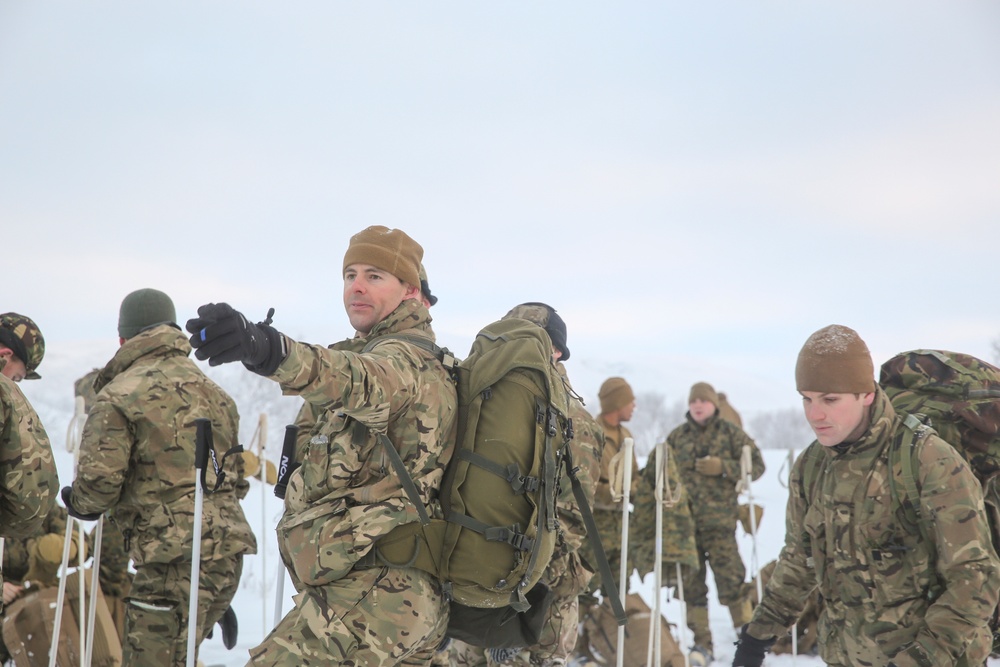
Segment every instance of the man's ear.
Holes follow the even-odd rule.
[[[403,300],[412,299],[414,298],[419,299],[421,298],[421,293],[420,288],[404,282],[404,286],[406,290],[403,297]]]
[[[872,392],[864,394],[863,399],[863,405],[866,407],[872,405],[874,401],[875,396],[875,392]]]

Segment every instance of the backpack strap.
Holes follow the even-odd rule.
[[[927,432],[920,418],[908,412],[903,420],[903,434],[897,445],[890,450],[889,471],[889,483],[892,502],[894,507],[901,507],[908,521],[919,529],[922,536],[926,538],[923,526],[919,519],[920,505],[920,492],[917,481],[917,470],[920,464],[916,462],[918,453],[917,448],[918,443],[927,437]],[[897,456],[901,464],[901,477],[907,502],[903,502],[899,495],[893,472],[893,453]]]
[[[596,557],[598,568],[602,578],[602,582],[606,582],[610,595],[610,600],[618,625],[622,626],[626,624],[627,616],[622,604],[615,577],[612,572],[599,536],[598,529],[584,490],[577,474],[577,469],[573,463],[571,450],[567,448],[564,455],[564,460],[567,474],[571,481],[573,494],[581,510],[586,528],[587,540]]]
[[[385,433],[377,433],[373,431],[378,442],[383,448],[390,461],[402,487],[410,501],[415,507],[419,516],[421,524],[426,526],[430,520],[418,491],[412,478],[395,446]],[[369,352],[382,343],[391,340],[401,340],[433,354],[449,373],[453,373],[457,365],[457,361],[447,348],[443,348],[424,336],[405,334],[393,334],[379,337],[366,344],[362,350],[362,354]],[[356,440],[364,437],[365,432],[370,430],[367,425],[356,421],[354,436]]]

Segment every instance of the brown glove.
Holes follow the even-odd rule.
[[[703,475],[716,477],[722,475],[723,469],[721,458],[714,456],[707,456],[696,460],[695,465],[696,471]]]

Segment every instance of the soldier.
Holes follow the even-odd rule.
[[[713,647],[708,615],[707,563],[711,565],[720,602],[728,607],[735,627],[739,628],[748,621],[752,612],[750,586],[745,585],[746,569],[739,552],[735,534],[738,517],[738,483],[742,478],[741,462],[744,448],[749,446],[752,457],[751,478],[756,480],[763,474],[765,467],[759,450],[751,438],[737,426],[719,415],[719,398],[713,387],[707,383],[699,382],[691,386],[686,422],[672,431],[667,439],[689,497],[689,504],[694,522],[698,569],[686,572],[684,584],[688,624],[694,635],[694,646],[690,655],[691,665],[706,664],[713,658]]]
[[[733,667],[761,666],[766,651],[795,621],[817,586],[824,604],[818,625],[821,658],[831,666],[869,665],[873,667],[976,666],[984,664],[992,645],[988,623],[998,600],[1000,565],[992,546],[980,485],[959,452],[927,428],[910,429],[874,380],[874,369],[868,347],[853,329],[833,324],[811,334],[798,355],[795,372],[796,385],[816,440],[798,457],[792,468],[787,509],[785,544],[753,618],[741,631]],[[906,472],[916,479],[919,526],[910,526],[899,496]],[[898,455],[905,440],[917,449],[913,456]]]
[[[234,401],[189,359],[191,348],[178,326],[173,301],[156,289],[143,289],[127,294],[121,305],[118,326],[120,348],[100,373],[95,385],[98,394],[84,425],[76,480],[61,493],[69,514],[85,520],[96,520],[106,511],[121,531],[136,570],[126,605],[123,665],[184,665],[186,660],[195,488],[195,418],[208,418],[212,421],[213,438],[224,475],[217,468],[205,475],[210,487],[219,480],[218,488],[204,496],[196,646],[225,612],[238,587],[245,553],[256,553],[256,542],[235,493],[242,476],[242,458],[220,455],[238,443],[238,414]]]
[[[497,650],[485,651],[456,642],[455,652],[456,664],[465,667],[502,664],[551,666],[568,664],[578,640],[579,630],[579,596],[585,592],[594,573],[583,563],[579,550],[588,538],[583,515],[574,495],[569,478],[563,473],[557,507],[559,527],[555,552],[541,579],[553,592],[553,600],[538,644],[521,650]],[[603,431],[585,409],[578,395],[570,389],[574,437],[570,444],[573,461],[589,504],[593,505],[593,494],[600,471],[600,457],[603,450]],[[515,307],[502,318],[520,318],[534,323],[546,330],[552,342],[552,357],[568,387],[569,381],[563,361],[569,358],[566,323],[550,305],[530,301]]]
[[[54,504],[59,482],[49,440],[38,417],[16,383],[24,379],[39,379],[37,368],[44,356],[45,346],[40,330],[31,319],[17,313],[9,312],[0,316],[0,418],[0,537],[26,538],[38,533]]]
[[[288,485],[283,516],[277,527],[280,551],[298,593],[295,606],[261,644],[250,651],[252,665],[427,664],[446,633],[449,605],[437,577],[411,567],[357,566],[379,538],[398,526],[418,521],[418,512],[409,499],[377,434],[384,433],[407,469],[429,515],[441,517],[436,494],[454,447],[457,394],[448,372],[432,354],[393,333],[434,340],[429,313],[421,301],[419,269],[424,249],[402,231],[374,225],[353,236],[343,260],[344,304],[352,327],[368,343],[386,339],[366,353],[349,352],[295,342],[265,323],[254,325],[227,304],[209,304],[199,308],[199,317],[186,323],[198,357],[214,365],[234,361],[279,383],[286,394],[300,395],[323,410]]]

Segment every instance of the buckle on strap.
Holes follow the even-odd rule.
[[[531,551],[534,545],[534,540],[528,537],[515,526],[511,528],[503,527],[489,527],[482,533],[487,541],[499,542],[503,542],[508,544],[519,551]]]

